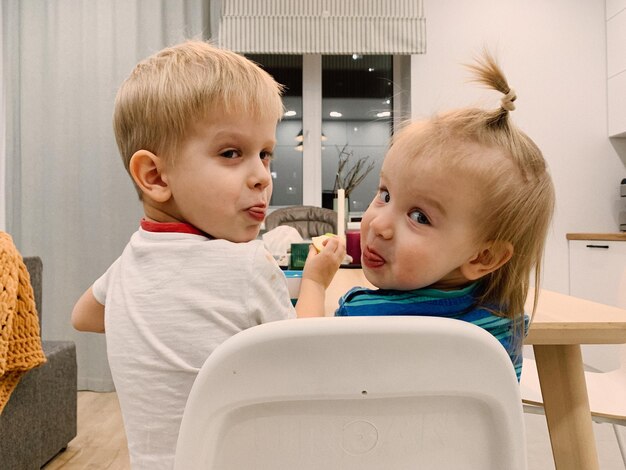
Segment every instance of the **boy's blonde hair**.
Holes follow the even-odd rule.
[[[481,279],[480,305],[493,310],[497,314],[511,318],[519,318],[524,313],[524,305],[528,294],[531,272],[535,271],[535,289],[532,316],[536,308],[545,241],[554,206],[554,189],[543,155],[535,143],[510,120],[509,114],[515,107],[516,93],[512,90],[494,58],[487,52],[476,64],[468,67],[475,73],[476,81],[504,94],[499,108],[491,111],[474,108],[465,108],[438,115],[425,122],[412,124],[400,131],[392,144],[399,144],[411,154],[437,159],[448,168],[460,169],[466,177],[475,180],[484,191],[476,224],[481,240],[494,242],[496,248],[500,242],[510,242],[514,248],[512,258],[500,268]],[[494,154],[501,163],[494,166]],[[482,154],[476,151],[477,146],[485,150]]]
[[[120,87],[115,102],[113,124],[118,147],[127,171],[131,157],[138,150],[147,150],[163,158],[169,163],[175,160],[175,155],[195,122],[205,119],[211,115],[248,113],[257,118],[280,121],[284,110],[281,98],[282,88],[270,75],[253,62],[244,57],[229,50],[221,49],[203,41],[190,40],[181,44],[164,49],[139,63]]]

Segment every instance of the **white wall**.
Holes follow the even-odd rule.
[[[541,148],[551,169],[557,195],[556,212],[547,245],[543,284],[545,288],[568,293],[568,258],[566,232],[618,232],[619,182],[626,174],[626,140],[609,140],[607,136],[605,1],[539,0],[521,0],[501,2],[482,0],[467,2],[448,0],[424,0],[428,34],[427,54],[412,57],[412,114],[414,118],[425,117],[439,110],[467,105],[495,107],[499,101],[498,94],[486,91],[468,81],[469,75],[462,65],[469,62],[486,46],[496,53],[512,87],[518,93],[513,119]]]

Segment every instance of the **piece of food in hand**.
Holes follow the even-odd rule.
[[[336,235],[330,233],[326,233],[326,234],[314,237],[312,237],[312,241],[313,245],[317,251],[318,253],[323,249],[325,240],[326,240]]]

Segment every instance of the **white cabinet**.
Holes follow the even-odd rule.
[[[607,44],[607,75],[608,97],[608,132],[610,137],[626,137],[626,0],[607,0],[606,7],[607,20],[606,24]]]
[[[586,240],[569,240],[570,275],[570,294],[576,296],[619,307],[626,308],[626,241]]]
[[[587,239],[569,240],[569,279],[570,295],[610,305],[626,308],[626,235],[623,240],[607,240],[602,237],[595,237]],[[619,355],[620,345],[585,345],[583,349],[583,360],[588,367],[604,371],[619,368]],[[618,233],[612,238],[622,238]]]

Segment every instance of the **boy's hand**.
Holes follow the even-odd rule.
[[[303,272],[303,281],[308,280],[316,282],[326,289],[331,282],[346,254],[346,245],[345,240],[337,236],[334,236],[324,240],[322,249],[319,253],[312,243],[309,248],[309,253],[306,260]]]

